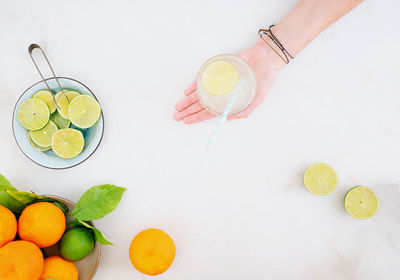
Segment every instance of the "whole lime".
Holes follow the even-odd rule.
[[[93,249],[94,245],[94,238],[93,234],[89,229],[81,227],[75,227],[65,232],[60,242],[59,248],[62,257],[70,261],[78,261],[88,256]]]

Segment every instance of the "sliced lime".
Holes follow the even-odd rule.
[[[32,146],[33,147],[37,150],[41,152],[43,152],[47,151],[51,149],[51,146],[46,148],[40,147],[35,144],[32,140],[30,135],[28,132],[27,138],[28,136],[28,140]]]
[[[82,95],[75,97],[70,104],[68,110],[69,118],[74,125],[78,127],[83,129],[88,128],[92,126],[96,123],[99,118],[101,114],[101,109],[99,104],[96,99],[88,95]]]
[[[50,120],[52,120],[57,126],[60,129],[68,128],[70,125],[70,120],[64,118],[56,111],[50,116]]]
[[[69,128],[59,130],[53,134],[52,141],[52,149],[59,157],[67,159],[76,157],[82,152],[84,145],[84,138],[82,133],[78,130]]]
[[[52,143],[52,137],[54,133],[59,129],[53,121],[49,121],[47,125],[43,128],[39,130],[35,131],[31,131],[29,132],[31,140],[38,146],[42,148],[46,148],[51,147]]]
[[[239,79],[239,75],[237,70],[234,65],[224,60],[218,60],[213,62],[206,66],[204,70],[201,78],[203,87],[208,93],[215,95],[222,95],[226,94],[232,90],[236,85]]]
[[[57,109],[57,110],[63,118],[68,119],[68,109],[69,105],[74,98],[79,95],[81,94],[75,91],[65,90],[64,89],[64,93],[61,91],[57,92],[55,96],[56,101],[58,106]]]
[[[49,121],[50,113],[49,109],[46,103],[39,99],[31,98],[26,100],[20,105],[18,113],[18,119],[22,125],[26,128],[30,130],[38,130],[44,127]]]
[[[33,96],[33,98],[37,98],[43,101],[48,105],[50,112],[50,113],[54,113],[56,110],[56,106],[54,101],[54,97],[52,93],[50,91],[46,90],[39,90],[41,91],[37,91]]]
[[[327,164],[323,163],[316,163],[311,166],[306,170],[303,178],[305,187],[312,193],[318,195],[326,195],[334,191],[337,186],[338,182],[338,176],[334,169]]]
[[[364,219],[369,218],[375,215],[378,209],[379,205],[379,201],[374,192],[370,188],[363,186],[357,186],[348,191],[345,196],[345,200],[344,204],[347,211],[352,217],[359,219]]]

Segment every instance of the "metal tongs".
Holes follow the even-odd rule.
[[[29,46],[28,51],[29,54],[35,66],[41,77],[43,82],[45,83],[47,87],[50,92],[53,92],[48,83],[47,82],[48,79],[45,79],[38,66],[32,54],[32,53],[34,49],[38,49],[40,50],[48,65],[52,73],[53,77],[56,81],[62,93],[66,98],[68,102],[69,105],[70,101],[64,91],[60,84],[60,83],[45,53],[39,45],[34,43]],[[53,99],[55,104],[57,108],[61,110],[61,109],[58,104],[54,94],[52,94]]]

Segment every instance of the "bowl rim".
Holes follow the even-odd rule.
[[[95,241],[97,244],[97,257],[96,264],[88,280],[92,280],[97,271],[97,270],[99,266],[101,254],[101,244],[96,241]],[[77,204],[68,199],[55,195],[42,195],[42,196],[58,200],[64,203],[73,205],[74,206]],[[91,220],[91,222],[93,225],[94,227],[94,224]]]
[[[55,170],[61,170],[71,168],[79,165],[84,162],[92,156],[96,151],[100,145],[102,141],[104,134],[104,128],[105,126],[103,110],[101,110],[101,117],[103,121],[102,124],[102,129],[100,139],[97,144],[95,148],[87,157],[75,164],[69,166],[61,167],[53,167],[44,165],[36,161],[27,155],[21,147],[17,139],[14,128],[15,116],[16,111],[17,109],[17,105],[26,92],[38,84],[48,80],[63,79],[71,80],[80,84],[89,90],[89,91],[98,102],[100,103],[95,95],[91,89],[81,82],[77,80],[70,78],[61,76],[57,76],[57,77],[46,78],[46,79],[38,81],[26,89],[20,96],[16,102],[13,111],[11,124],[14,138],[15,142],[16,142],[19,149],[29,160],[42,167]]]

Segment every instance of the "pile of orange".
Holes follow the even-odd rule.
[[[54,204],[49,202],[37,202],[26,207],[17,220],[15,215],[8,209],[0,205],[0,280],[44,280],[48,279],[67,280],[78,280],[78,271],[74,263],[66,260],[58,256],[51,256],[44,259],[41,249],[54,245],[62,238],[66,228],[66,220],[64,212]],[[134,267],[139,271],[148,275],[157,275],[166,271],[171,265],[175,257],[176,248],[174,242],[168,234],[161,230],[152,228],[143,231],[136,235],[131,244],[129,251],[129,257]],[[20,240],[16,240],[17,232]]]
[[[38,202],[28,206],[24,209],[17,222],[15,215],[8,209],[0,205],[0,279],[15,280],[40,280],[44,279],[71,280],[78,280],[78,270],[72,262],[67,261],[60,257],[49,257],[45,259],[40,249],[54,245],[60,240],[66,228],[66,219],[62,210],[50,202]],[[17,231],[20,239],[15,241]]]

